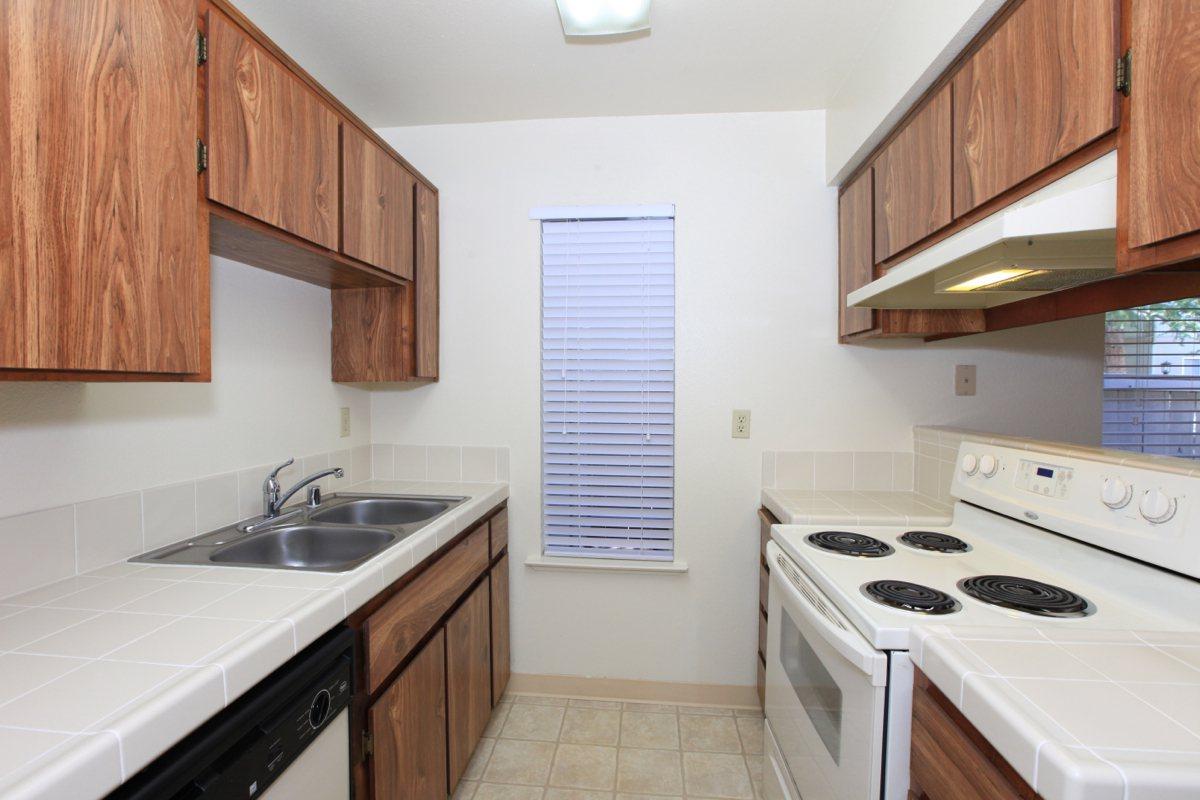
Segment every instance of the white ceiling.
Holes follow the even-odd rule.
[[[618,41],[569,44],[563,37],[554,0],[233,0],[240,9],[321,82],[373,127],[459,122],[563,117],[808,109],[824,108],[884,15],[894,0],[654,0],[650,35]]]

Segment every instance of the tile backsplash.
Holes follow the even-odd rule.
[[[15,594],[145,552],[261,513],[263,479],[274,464],[264,464],[243,469],[7,517],[0,519],[0,597]],[[279,479],[285,490],[305,475],[336,465],[346,471],[344,479],[326,478],[318,483],[324,492],[332,492],[372,478],[384,480],[507,481],[510,452],[507,448],[452,446],[362,445],[353,448],[305,456],[280,472]],[[301,490],[290,502],[302,502],[306,494]]]
[[[273,465],[264,464],[226,473],[104,497],[0,519],[0,598],[121,560],[261,513],[262,482]],[[334,464],[344,468],[347,476],[340,480],[330,478],[320,482],[325,491],[371,478],[370,446],[364,445],[355,448],[307,456],[280,472],[280,482],[287,488],[302,476]],[[303,501],[303,491],[293,500]]]
[[[828,491],[914,491],[914,454],[910,452],[822,451],[764,451],[762,459],[762,487],[769,488]]]
[[[915,466],[915,486],[918,493],[949,503],[954,501],[950,494],[959,445],[970,432],[930,427],[918,426],[913,428],[914,434]]]
[[[509,477],[509,450],[505,447],[482,447],[464,446],[378,444],[370,446],[373,477],[378,480],[419,480],[481,482],[507,481]]]

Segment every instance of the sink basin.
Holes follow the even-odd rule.
[[[388,498],[361,498],[347,501],[312,513],[309,519],[319,522],[341,524],[397,526],[424,521],[444,512],[449,506],[448,502],[439,500]]]
[[[344,569],[368,558],[393,543],[398,538],[395,532],[373,528],[339,527],[304,524],[281,527],[248,537],[222,547],[211,553],[210,560],[215,563],[288,567],[295,569]]]
[[[320,506],[292,505],[273,518],[255,517],[183,540],[130,559],[137,563],[214,565],[339,572],[353,569],[390,547],[415,534],[434,520],[467,501],[467,497],[458,497],[362,493],[358,494],[333,494]]]

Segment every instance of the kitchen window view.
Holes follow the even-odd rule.
[[[542,406],[544,555],[671,561],[673,557],[674,459],[674,224],[672,206],[638,211],[659,216],[617,217],[615,209],[543,209],[542,234]],[[558,213],[571,213],[572,219],[553,219]]]
[[[1189,298],[1136,308],[1113,311],[1106,313],[1103,389],[1103,446],[1116,449],[1187,458],[1200,458],[1200,298]]]

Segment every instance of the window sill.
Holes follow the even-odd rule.
[[[537,570],[595,572],[683,574],[688,571],[687,562],[677,560],[671,561],[648,561],[593,558],[568,558],[537,555],[528,557],[525,562],[526,567]]]

